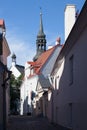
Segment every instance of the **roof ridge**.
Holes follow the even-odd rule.
[[[40,57],[45,54],[48,52],[46,51],[51,51],[52,49],[52,51],[47,58],[40,68],[38,72],[39,74],[40,72],[40,71],[48,60],[51,56],[56,48],[56,46],[53,47],[42,53]]]

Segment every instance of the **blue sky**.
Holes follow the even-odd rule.
[[[44,0],[4,0],[0,2],[0,18],[5,20],[6,30],[6,38],[8,42],[11,51],[11,55],[8,58],[8,66],[11,66],[11,56],[13,52],[16,54],[17,58],[17,64],[24,65],[27,61],[31,61],[34,56],[36,53],[36,37],[39,30],[40,14],[40,7],[42,8],[42,12],[43,16],[42,15],[43,20],[43,24],[45,35],[46,33],[47,46],[55,44],[55,41],[58,36],[62,37],[61,38],[62,44],[64,41],[64,10],[66,5],[69,4],[74,4],[76,5],[76,9],[80,11],[85,1],[85,0]]]

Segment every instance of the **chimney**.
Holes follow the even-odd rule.
[[[76,9],[75,5],[67,5],[65,9],[65,42],[69,34],[70,33],[73,26],[75,22]]]
[[[56,40],[55,45],[62,43],[61,42],[61,38],[59,36]]]

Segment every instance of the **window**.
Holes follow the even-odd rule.
[[[69,60],[70,67],[68,68],[70,68],[69,71],[70,71],[69,74],[69,83],[70,85],[73,84],[73,62],[74,56],[72,55]]]
[[[55,80],[55,89],[57,89],[57,77]]]
[[[69,114],[69,127],[72,128],[72,103],[69,103],[69,112],[68,110]]]
[[[58,89],[59,85],[59,77],[60,76],[56,77],[55,82],[55,89],[59,90]]]

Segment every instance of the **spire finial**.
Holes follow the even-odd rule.
[[[42,15],[42,7],[40,7],[40,15]]]
[[[43,29],[42,16],[42,8],[40,6],[40,26],[38,35],[44,35]]]

